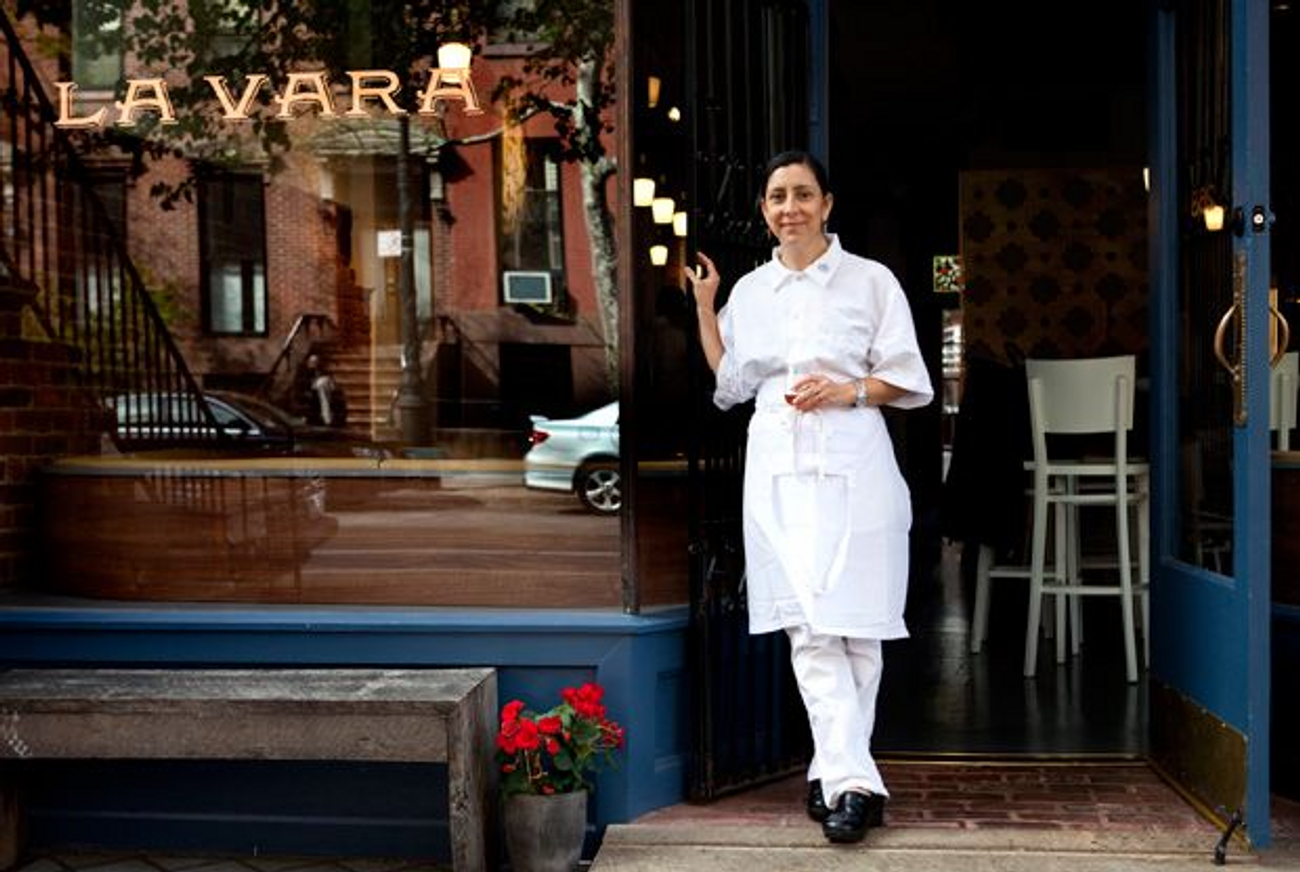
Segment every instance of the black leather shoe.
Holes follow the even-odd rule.
[[[861,841],[870,827],[880,827],[883,823],[884,796],[875,794],[869,794],[852,791],[842,796],[836,808],[823,822],[823,834],[829,841],[839,843],[849,843]]]
[[[815,822],[824,822],[831,813],[831,809],[826,804],[820,780],[814,779],[809,782],[806,804],[807,815]]]

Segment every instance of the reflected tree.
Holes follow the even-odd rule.
[[[518,118],[542,112],[553,116],[561,147],[561,158],[580,167],[584,219],[590,242],[591,267],[599,305],[604,343],[607,381],[612,395],[617,396],[619,300],[616,277],[616,241],[607,193],[608,183],[618,166],[606,147],[607,136],[614,132],[609,111],[615,100],[613,0],[537,0],[522,4],[506,17],[506,25],[537,44],[525,63],[523,76],[503,78],[495,96],[506,101]]]

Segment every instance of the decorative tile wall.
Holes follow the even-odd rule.
[[[960,176],[960,234],[966,285],[963,304],[963,326],[967,358],[1017,365],[1026,357],[1083,357],[1146,351],[1148,336],[1148,302],[1146,200],[1140,167],[1103,169],[1022,169],[966,171]]]

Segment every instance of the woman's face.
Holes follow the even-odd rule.
[[[811,168],[797,163],[780,167],[769,177],[762,204],[762,212],[770,231],[782,245],[803,243],[821,236],[832,207],[832,196],[822,191]]]

